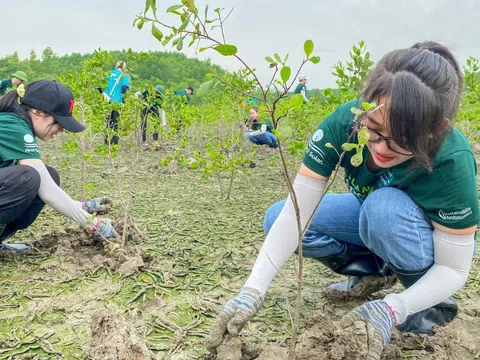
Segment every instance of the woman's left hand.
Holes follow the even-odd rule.
[[[380,360],[383,351],[386,344],[390,341],[391,335],[391,330],[395,324],[395,319],[393,311],[384,300],[377,300],[368,302],[356,308],[344,316],[340,321],[340,325],[343,329],[353,326],[356,321],[364,322],[366,326],[368,335],[368,352],[365,360]]]
[[[98,214],[104,214],[108,213],[111,208],[113,204],[113,202],[111,198],[106,196],[98,198],[96,198],[83,202],[82,203],[82,208],[87,212],[91,214],[97,213]]]

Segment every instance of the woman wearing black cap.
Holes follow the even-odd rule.
[[[90,213],[107,212],[112,203],[109,198],[99,198],[85,202],[76,202],[59,187],[60,180],[57,171],[44,165],[37,145],[36,138],[46,141],[53,139],[64,130],[72,132],[80,132],[84,130],[84,126],[75,120],[72,115],[75,102],[72,93],[62,84],[49,80],[40,80],[18,88],[6,94],[0,101],[0,178],[0,249],[11,250],[22,253],[29,249],[26,245],[2,243],[18,230],[26,228],[32,224],[46,203],[58,212],[76,222],[83,228],[104,238],[115,238],[117,234],[109,219],[91,218]]]

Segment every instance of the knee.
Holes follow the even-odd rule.
[[[60,177],[58,173],[53,167],[47,166],[46,167],[50,175],[54,181],[59,187],[60,185]]]
[[[286,200],[282,200],[270,206],[265,215],[263,225],[263,226],[264,231],[267,235],[270,230],[273,224],[279,215],[282,210]]]
[[[21,187],[25,195],[29,194],[28,195],[33,198],[37,195],[40,187],[41,180],[40,175],[36,169],[30,166],[22,165],[17,165],[15,171],[16,169],[16,175],[9,178],[12,187]]]
[[[432,228],[431,223],[426,219],[422,209],[403,191],[393,188],[382,188],[371,193],[361,207],[359,228],[361,239],[368,248],[388,263],[398,268],[406,270],[413,270],[422,269],[430,266],[433,260],[433,251]]]

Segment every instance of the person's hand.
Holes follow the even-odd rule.
[[[107,218],[101,218],[95,217],[88,226],[88,231],[92,233],[103,240],[106,239],[114,239],[120,236],[117,233],[112,224],[111,220]]]
[[[101,94],[103,95],[105,101],[110,102],[110,98],[111,100],[110,96],[109,96],[105,93]]]
[[[112,198],[105,196],[104,197],[96,198],[86,201],[82,202],[82,209],[91,214],[95,213],[102,214],[107,214],[112,207],[113,203]]]
[[[227,332],[232,335],[237,335],[246,324],[261,307],[263,302],[262,294],[256,289],[244,287],[240,291],[239,295],[227,302],[222,311],[218,316],[210,332],[209,336],[206,340],[206,346],[209,351],[215,352],[216,347],[222,343],[224,336]]]
[[[250,138],[253,131],[249,130],[244,133],[244,137],[245,139],[249,139]]]
[[[390,341],[391,335],[391,330],[395,324],[395,316],[393,311],[385,301],[381,300],[377,300],[368,302],[356,308],[347,314],[341,319],[340,324],[341,328],[347,328],[354,325],[356,321],[364,322],[366,326],[368,337],[368,352],[365,360],[380,360],[383,351],[386,344]]]

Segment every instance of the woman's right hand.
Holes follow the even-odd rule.
[[[225,334],[237,335],[247,323],[261,307],[263,303],[263,298],[261,294],[258,290],[251,288],[245,287],[240,290],[239,295],[227,302],[221,313],[218,316],[210,332],[209,336],[206,340],[206,347],[211,352],[215,352],[215,350],[222,342]]]
[[[103,239],[110,239],[108,238],[114,239],[119,237],[118,233],[117,233],[112,224],[111,220],[107,218],[101,218],[95,217],[89,226],[89,232],[95,233],[95,234],[100,236]]]

